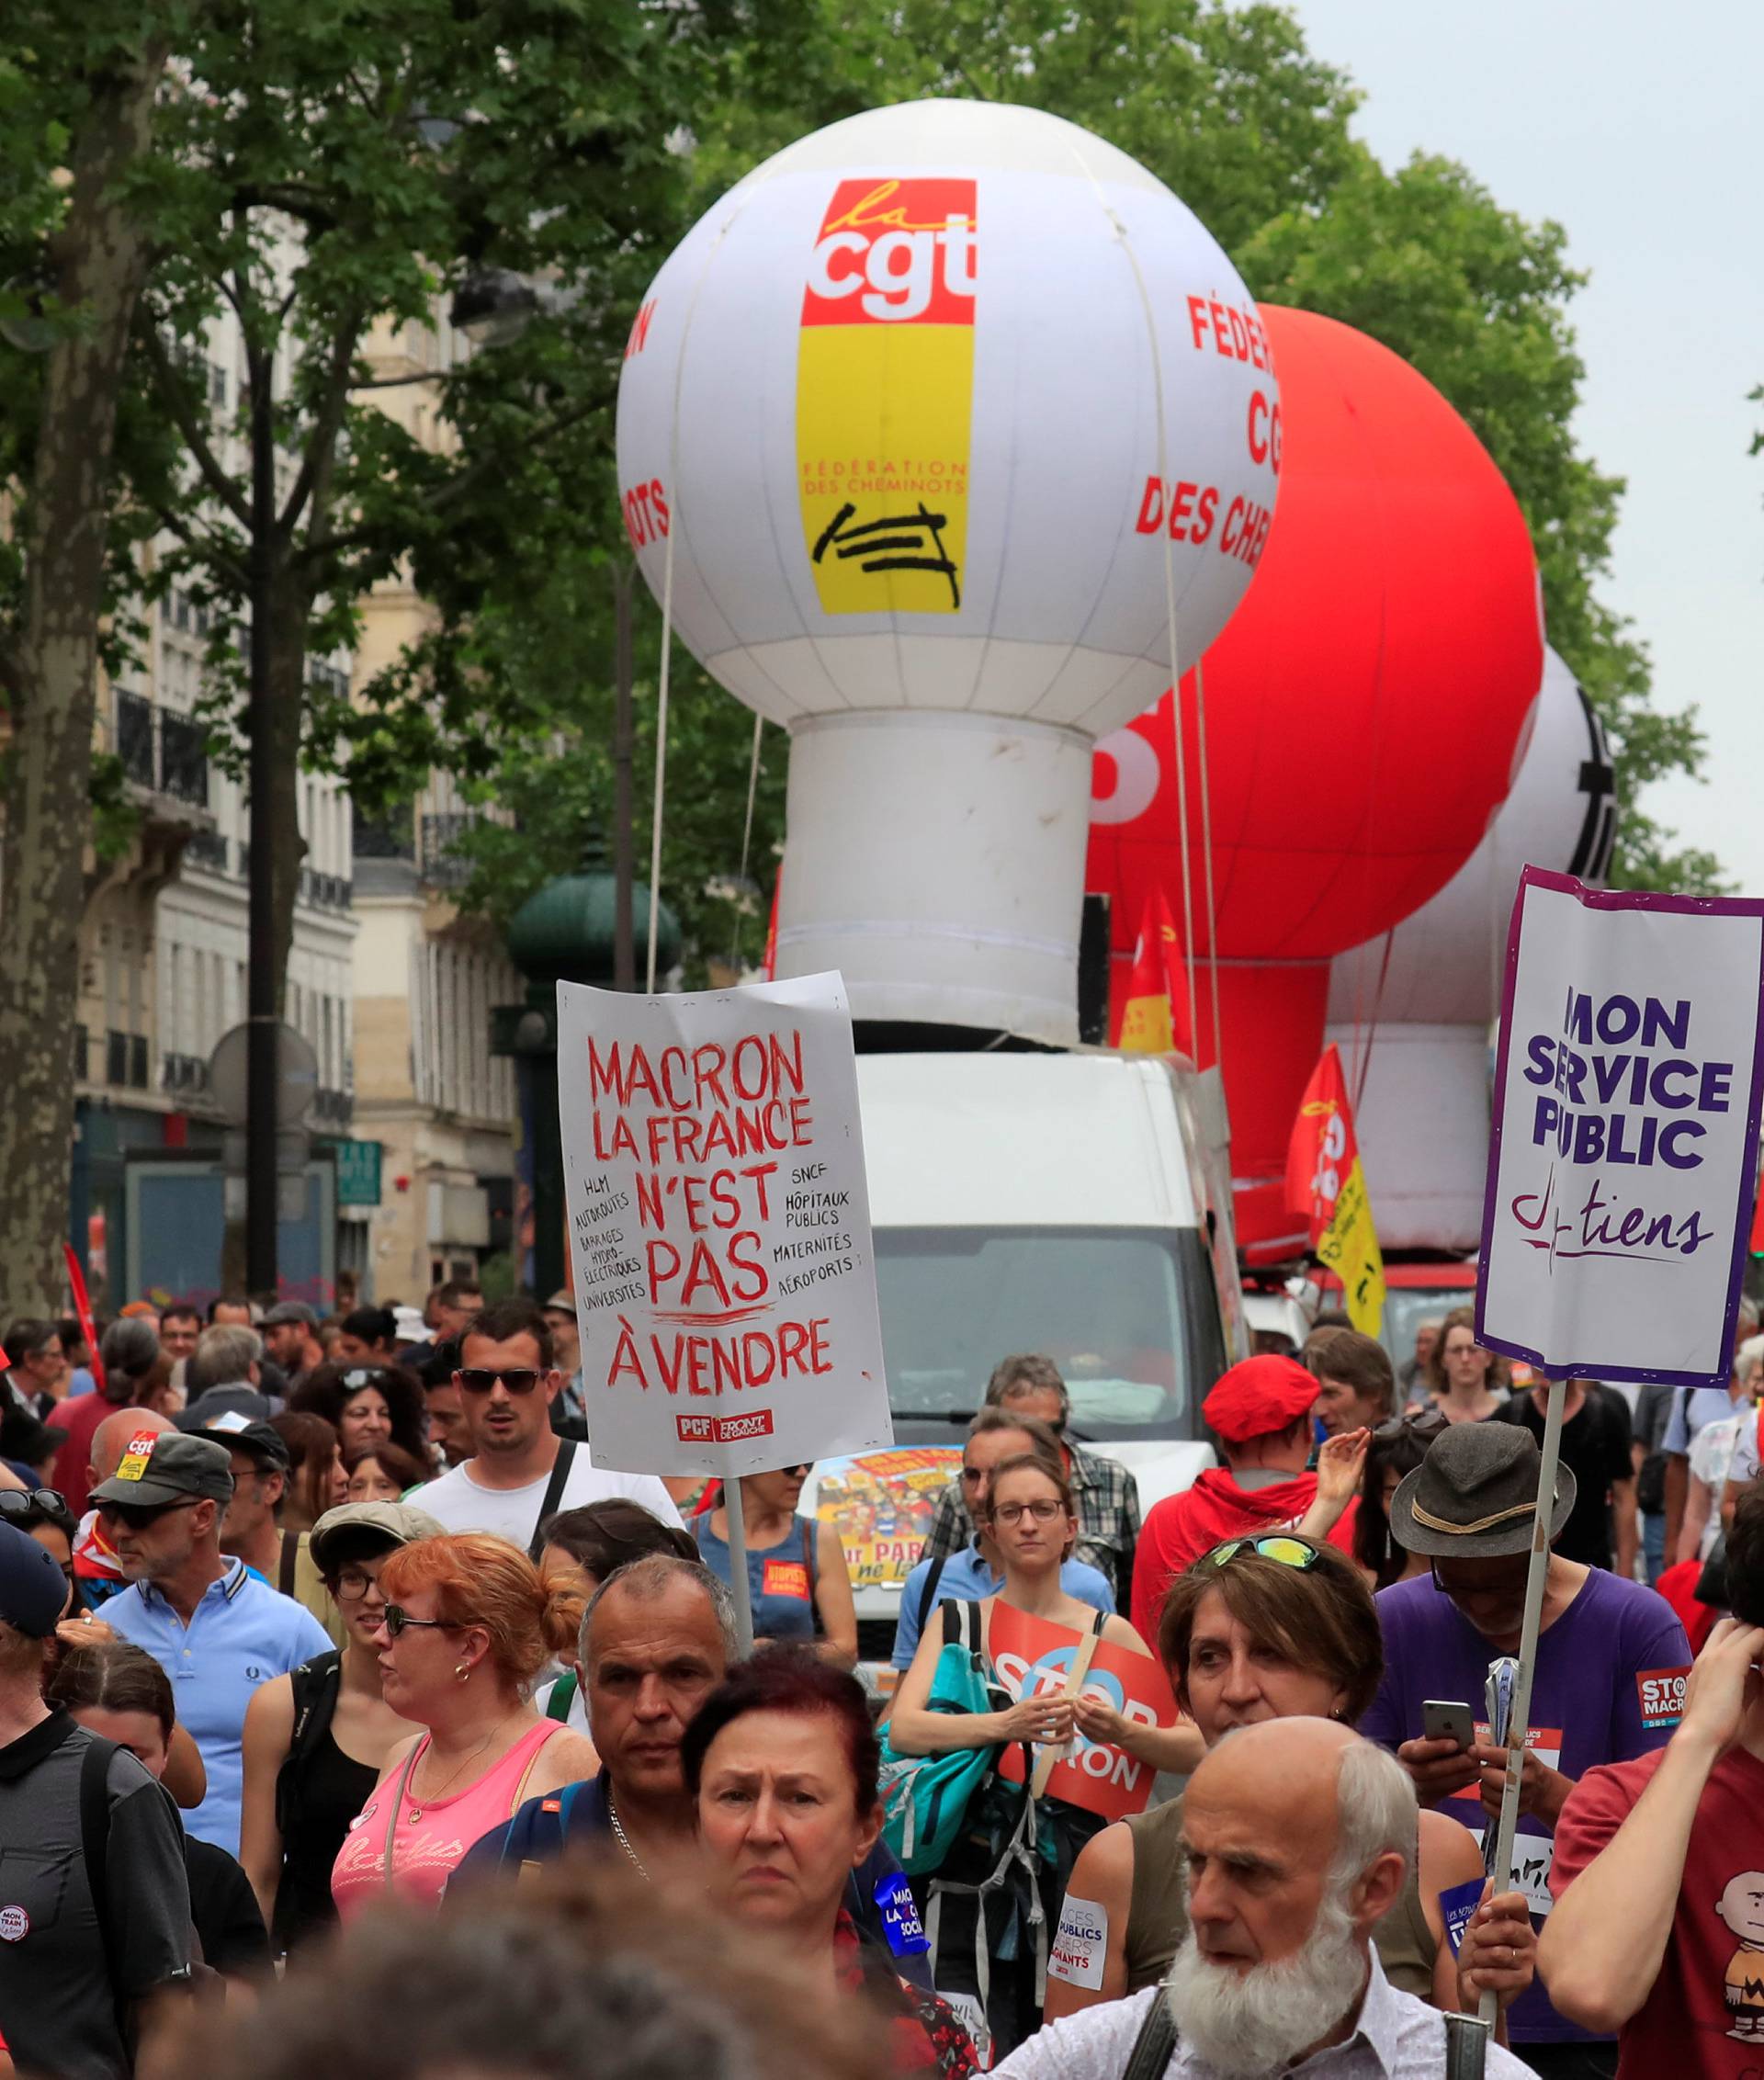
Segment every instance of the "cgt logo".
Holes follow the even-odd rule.
[[[801,322],[803,327],[878,322],[973,326],[976,240],[976,183],[970,180],[938,178],[842,181],[833,192],[809,264]]]

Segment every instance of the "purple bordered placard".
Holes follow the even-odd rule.
[[[1725,1385],[1729,1373],[1725,1363],[1715,1373],[1678,1371],[1627,1365],[1608,1357],[1548,1354],[1490,1332],[1485,1319],[1491,1244],[1498,1199],[1521,922],[1527,893],[1532,887],[1570,895],[1588,910],[1645,911],[1755,919],[1764,933],[1764,899],[1707,898],[1645,892],[1589,890],[1574,876],[1527,865],[1521,872],[1507,944],[1476,1306],[1477,1339],[1484,1347],[1527,1362],[1551,1377],[1593,1376],[1600,1379],[1691,1386]],[[1754,1157],[1742,1162],[1734,1224],[1721,1351],[1731,1351],[1756,1186],[1755,1160],[1764,1094],[1764,986],[1760,988],[1755,1017],[1751,1074],[1746,1098],[1746,1147]]]

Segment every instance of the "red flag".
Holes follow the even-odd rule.
[[[1748,1245],[1749,1252],[1754,1255],[1764,1255],[1764,1181],[1761,1181],[1755,1203],[1754,1218]]]
[[[782,874],[781,861],[775,876],[775,881],[763,962],[763,971],[765,979],[769,981],[776,978],[777,935]]]
[[[64,1256],[75,1311],[89,1354],[91,1370],[96,1390],[102,1395],[106,1383],[105,1373],[99,1354],[98,1340],[91,1313],[88,1294],[79,1260],[71,1244],[64,1243]]]
[[[1115,1045],[1123,1051],[1160,1054],[1173,1051],[1193,1056],[1193,1040],[1190,1023],[1185,967],[1176,930],[1161,888],[1154,887],[1147,901],[1124,1001],[1121,1023]]]
[[[1329,1046],[1317,1064],[1300,1102],[1289,1144],[1286,1185],[1289,1210],[1308,1219],[1310,1246],[1320,1260],[1340,1276],[1349,1317],[1360,1332],[1375,1337],[1381,1328],[1385,1289],[1383,1264],[1358,1148],[1351,1110],[1337,1046]]]

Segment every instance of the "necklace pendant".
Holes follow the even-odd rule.
[[[410,1809],[407,1817],[407,1823],[413,1825],[419,1823],[423,1817],[422,1809],[414,1806]]]

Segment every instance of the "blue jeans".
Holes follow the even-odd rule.
[[[1643,1513],[1641,1519],[1645,1578],[1649,1587],[1657,1584],[1665,1564],[1665,1542],[1666,1520],[1664,1511],[1657,1513]]]

